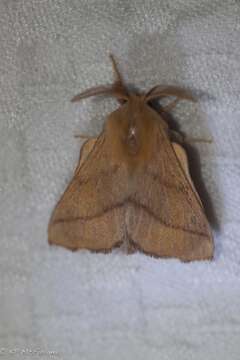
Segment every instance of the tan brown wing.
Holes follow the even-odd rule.
[[[120,178],[124,178],[124,170],[112,158],[110,148],[103,133],[98,138],[86,142],[81,151],[80,162],[76,170],[72,180],[56,207],[51,218],[48,231],[49,235],[49,243],[63,246],[70,249],[74,250],[83,248],[96,251],[107,251],[123,242],[124,234],[124,201],[126,194],[126,189],[121,185]]]
[[[136,178],[134,187],[136,190],[129,200],[126,212],[126,223],[127,233],[129,240],[133,245],[146,253],[156,256],[163,257],[175,257],[185,261],[205,259],[211,259],[213,256],[213,241],[208,222],[204,213],[202,205],[194,189],[178,159],[172,145],[169,140],[160,122],[159,129],[153,136],[156,136],[156,148],[153,152],[152,160],[148,164]]]

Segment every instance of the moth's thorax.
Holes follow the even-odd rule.
[[[138,98],[136,97],[118,109],[110,115],[106,123],[105,132],[111,144],[113,158],[125,163],[132,167],[140,166],[142,164],[149,161],[153,153],[155,137],[154,134],[154,130],[156,126],[156,118],[146,105]]]
[[[130,125],[127,132],[125,142],[126,149],[130,155],[135,155],[139,152],[139,148],[140,144],[138,130],[136,126],[137,125],[131,125],[130,123]]]

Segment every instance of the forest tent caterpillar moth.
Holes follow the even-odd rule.
[[[62,246],[72,250],[83,249],[108,252],[114,248],[125,244],[129,253],[138,250],[156,257],[174,257],[185,261],[213,259],[214,245],[209,225],[201,202],[189,175],[187,158],[184,149],[178,144],[171,142],[167,125],[158,112],[151,107],[150,101],[164,97],[173,96],[177,99],[171,103],[173,107],[178,99],[195,100],[191,93],[183,89],[172,86],[156,86],[143,95],[128,90],[124,84],[113,57],[111,56],[113,67],[117,77],[114,85],[99,86],[89,89],[74,97],[73,102],[95,95],[106,95],[115,97],[121,105],[115,111],[108,115],[103,129],[99,136],[87,140],[82,147],[79,163],[71,181],[52,214],[48,229],[49,243]],[[168,105],[168,110],[172,107]]]

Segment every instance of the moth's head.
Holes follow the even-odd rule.
[[[196,100],[192,93],[184,89],[178,87],[172,86],[163,86],[159,85],[155,86],[145,93],[141,94],[135,91],[128,89],[124,83],[121,75],[119,71],[113,55],[110,55],[114,72],[116,76],[116,79],[114,83],[110,85],[102,85],[98,86],[88,89],[81,93],[73,97],[72,102],[76,102],[81,100],[92,96],[101,95],[110,96],[116,98],[121,105],[122,105],[128,102],[136,102],[148,103],[153,100],[165,97],[174,97],[177,99],[173,102],[174,106],[180,99],[184,99],[192,101],[196,101]]]

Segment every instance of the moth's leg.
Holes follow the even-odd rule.
[[[168,132],[170,139],[172,142],[172,144],[175,144],[176,141],[178,144],[183,144],[185,141],[185,136],[181,133],[177,131],[173,130],[168,130]]]
[[[176,141],[182,144],[187,143],[191,144],[192,143],[206,143],[210,144],[214,141],[213,140],[208,138],[209,139],[201,138],[192,138],[185,135],[179,132],[173,130],[169,130],[169,134],[171,141],[175,142]]]
[[[177,143],[173,142],[172,141],[172,145],[178,159],[185,174],[194,191],[198,198],[201,204],[201,201],[193,183],[192,179],[190,175],[188,161],[186,152],[182,146]]]

